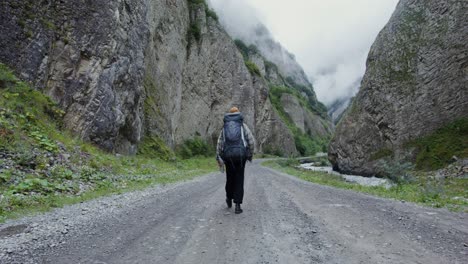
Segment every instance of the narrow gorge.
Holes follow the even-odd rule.
[[[289,1],[237,0],[0,0],[0,263],[398,263],[466,263],[468,243],[468,0],[376,0],[350,1],[300,0]],[[252,135],[244,128],[237,113],[222,120],[233,105],[239,108]],[[223,143],[216,148],[220,130],[225,126]],[[250,156],[253,140],[256,152]]]
[[[0,61],[10,67],[22,79],[29,82],[37,89],[50,96],[65,112],[63,123],[65,128],[108,151],[125,154],[134,154],[145,140],[161,140],[172,148],[196,136],[213,145],[222,125],[222,116],[232,104],[239,106],[256,137],[259,152],[275,152],[284,155],[311,154],[315,151],[325,149],[333,129],[330,119],[326,116],[326,108],[317,101],[312,86],[298,64],[292,70],[279,58],[273,63],[252,45],[245,50],[229,36],[220,24],[216,15],[204,1],[194,0],[82,1],[10,1],[2,3],[0,13],[1,20]],[[271,87],[281,88],[275,95],[279,99],[274,107],[271,98]],[[291,54],[288,61],[295,61]]]

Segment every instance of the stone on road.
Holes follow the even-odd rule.
[[[0,226],[0,230],[20,226],[29,231],[13,235],[0,236],[0,263],[393,263],[466,263],[467,256],[468,228],[467,214],[450,212],[444,209],[434,209],[309,183],[261,166],[256,162],[247,166],[245,187],[244,214],[236,215],[225,206],[224,176],[218,173],[205,176],[189,182],[103,198],[86,203],[70,206],[42,215],[9,222]],[[82,214],[84,207],[87,214]]]

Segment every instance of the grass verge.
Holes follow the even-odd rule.
[[[217,167],[213,158],[194,158],[187,160],[172,162],[167,162],[155,159],[150,159],[139,157],[110,157],[114,162],[123,164],[122,166],[116,167],[116,171],[121,170],[123,174],[111,174],[104,175],[97,181],[91,182],[87,182],[89,189],[78,194],[56,192],[47,194],[41,193],[30,193],[22,194],[4,195],[0,201],[0,223],[4,222],[9,219],[12,219],[49,211],[53,209],[106,196],[144,189],[158,185],[162,185],[194,179],[195,177],[216,171]]]
[[[450,178],[443,181],[431,180],[422,173],[416,174],[414,182],[408,183],[400,184],[388,189],[381,187],[372,187],[349,183],[339,176],[325,173],[303,170],[294,167],[287,163],[276,160],[271,160],[261,164],[287,174],[295,176],[306,181],[338,188],[351,190],[364,193],[386,198],[391,198],[404,201],[412,202],[424,205],[438,208],[443,207],[453,211],[459,211],[468,212],[468,179],[464,179]]]
[[[147,138],[141,142],[139,155],[133,156],[116,155],[105,152],[90,144],[79,139],[64,129],[62,123],[64,112],[49,98],[40,92],[31,88],[29,84],[18,79],[9,68],[0,63],[0,222],[33,213],[45,211],[68,204],[89,200],[101,196],[141,189],[158,184],[165,184],[190,179],[216,170],[217,166],[213,157],[197,157],[198,152],[192,154],[191,159],[178,160],[169,148],[158,138]],[[196,143],[193,148],[200,147]]]

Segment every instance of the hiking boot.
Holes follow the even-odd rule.
[[[243,210],[241,208],[240,204],[236,204],[235,209],[235,214],[239,214],[243,212]]]
[[[232,206],[232,199],[226,199],[226,201],[228,208],[231,208]]]

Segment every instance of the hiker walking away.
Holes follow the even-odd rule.
[[[226,184],[225,188],[226,192],[226,201],[228,208],[232,208],[232,202],[234,199],[235,207],[235,213],[238,214],[242,213],[241,205],[243,201],[244,189],[244,175],[245,165],[247,160],[252,161],[252,157],[254,152],[254,139],[252,134],[248,127],[243,122],[243,116],[237,107],[232,107],[229,112],[224,117],[224,126],[217,141],[217,154],[216,158],[220,166],[226,165]]]

